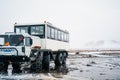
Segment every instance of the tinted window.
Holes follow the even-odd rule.
[[[27,46],[31,46],[31,38],[27,37],[25,39],[25,45]]]
[[[65,33],[63,31],[63,41],[65,41]]]
[[[61,39],[63,42],[63,32],[61,32]]]
[[[55,29],[53,28],[51,28],[51,38],[53,38],[54,40],[55,36]]]
[[[65,41],[67,41],[67,34],[65,32],[64,37]]]
[[[47,37],[50,38],[50,27],[47,27]]]
[[[22,46],[23,44],[24,39],[23,41],[24,37],[21,35],[10,35],[9,42],[10,40],[10,45],[13,46]]]
[[[31,26],[31,34],[34,35],[43,35],[44,33],[44,26]]]
[[[67,42],[69,42],[69,34],[67,34],[66,38],[67,36]]]
[[[28,27],[16,27],[16,33],[28,33]]]
[[[60,40],[60,31],[58,31],[58,40]]]
[[[57,29],[55,29],[55,30],[55,38],[57,41],[58,33]]]
[[[70,41],[69,40],[69,33],[67,33],[67,32],[60,29],[58,29],[52,26],[48,25],[47,26],[47,38],[56,40],[66,42]]]

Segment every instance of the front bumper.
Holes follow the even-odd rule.
[[[0,62],[9,62],[7,61],[16,62],[26,62],[30,60],[27,56],[19,56],[11,55],[13,56],[4,55],[6,56],[0,55]]]

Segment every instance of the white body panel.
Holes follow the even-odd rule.
[[[41,47],[41,41],[40,37],[34,36],[32,36],[28,34],[25,35],[24,33],[24,37],[30,37],[32,40],[32,45],[30,46],[25,46],[25,55],[29,57],[30,55],[30,54],[32,47],[39,46]]]
[[[41,41],[40,37],[35,36],[31,36],[31,35],[24,33],[26,34],[21,34],[25,37],[30,37],[31,38],[33,42],[31,46],[32,47],[37,46],[41,46]]]
[[[31,36],[33,43],[31,47],[37,46],[41,46],[41,41],[40,37],[32,36]]]
[[[41,49],[46,49],[46,40],[45,39],[41,39]]]
[[[69,48],[69,43],[55,40],[49,39],[42,39],[41,42],[42,46],[41,44],[42,47],[40,48],[45,49],[50,49],[54,51],[60,50],[61,49],[68,50]]]

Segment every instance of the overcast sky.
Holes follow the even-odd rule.
[[[103,40],[120,40],[120,0],[0,0],[0,33],[3,33],[13,31],[14,26],[13,28],[15,22],[22,23],[37,23],[45,21],[45,20],[50,22],[54,25],[60,28],[68,30],[70,33],[70,46],[73,48],[79,48],[86,44],[86,43],[90,41]]]

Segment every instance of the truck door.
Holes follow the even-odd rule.
[[[25,53],[29,58],[31,50],[32,40],[30,37],[25,37]]]

